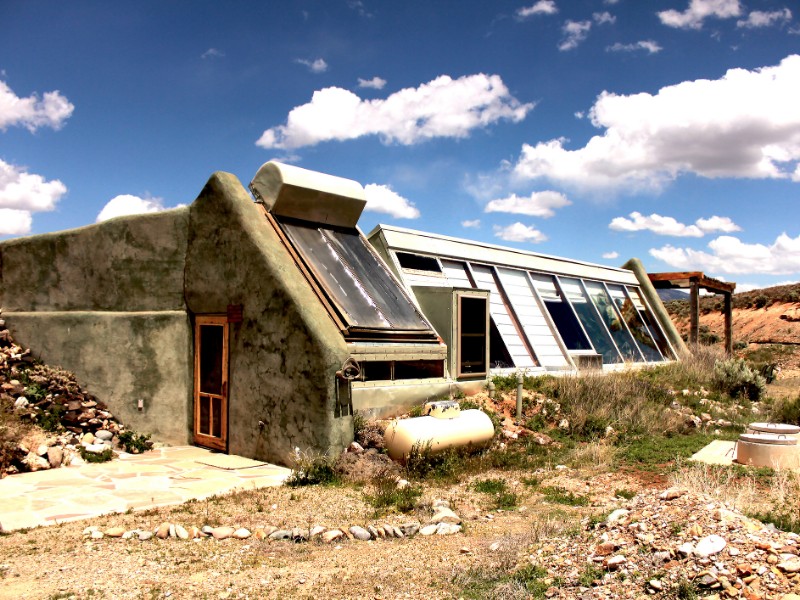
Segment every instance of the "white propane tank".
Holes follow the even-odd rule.
[[[448,449],[468,446],[475,448],[485,447],[490,443],[494,435],[494,427],[491,420],[483,411],[476,409],[461,411],[438,410],[433,409],[431,414],[441,414],[439,418],[432,416],[425,416],[392,421],[387,428],[385,434],[386,445],[390,457],[394,460],[404,461],[410,453],[413,445],[422,448],[430,444],[430,452],[435,453]],[[455,414],[450,418],[444,415],[448,414]]]

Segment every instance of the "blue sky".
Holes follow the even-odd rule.
[[[633,0],[419,1],[328,0],[316,2],[65,2],[0,0],[0,239],[85,225],[116,214],[157,210],[191,202],[214,170],[233,172],[246,185],[262,163],[274,159],[356,180],[367,188],[369,203],[359,225],[364,230],[386,223],[612,265],[637,255],[649,271],[700,270],[746,288],[800,280],[800,9],[794,0]]]

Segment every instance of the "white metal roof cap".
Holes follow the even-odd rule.
[[[326,174],[291,165],[270,161],[261,166],[250,184],[250,188],[257,200],[262,201],[270,212],[276,215],[342,227],[355,227],[366,202],[366,195],[363,187],[356,181]]]

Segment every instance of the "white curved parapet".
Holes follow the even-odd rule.
[[[317,172],[291,165],[270,161],[261,166],[251,182],[249,187],[256,199],[264,204],[269,211],[275,215],[335,226],[354,228],[366,204],[366,195],[363,187],[356,181]]]

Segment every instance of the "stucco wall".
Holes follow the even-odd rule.
[[[128,426],[138,431],[152,434],[155,440],[181,445],[190,441],[192,366],[191,330],[183,298],[183,276],[188,234],[188,207],[150,215],[123,217],[78,229],[0,242],[0,302],[6,322],[19,344],[30,347],[44,362],[73,370],[82,386],[107,404],[112,412]],[[136,410],[137,399],[144,400],[144,410]]]
[[[337,415],[333,385],[336,372],[349,355],[342,336],[285,249],[263,214],[235,176],[225,173],[215,173],[190,208],[190,235],[186,266],[186,302],[193,314],[225,313],[229,304],[242,304],[244,322],[230,325],[229,424],[229,452],[282,463],[290,461],[295,447],[319,452],[339,451],[352,440],[352,417]]]

